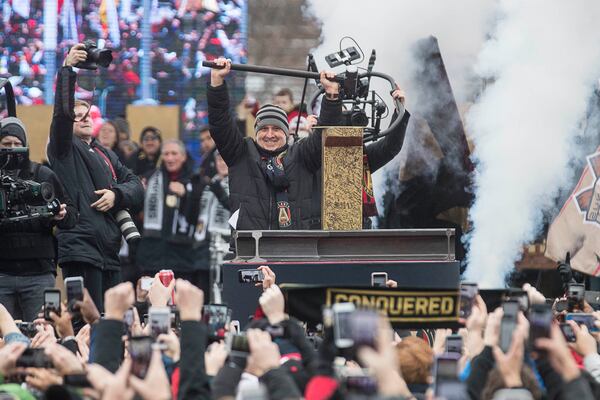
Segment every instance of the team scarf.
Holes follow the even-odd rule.
[[[195,235],[199,219],[199,206],[194,208],[193,201],[193,188],[191,183],[186,184],[186,197],[180,198],[171,193],[165,193],[165,174],[160,168],[148,179],[148,183],[144,205],[144,219],[143,223],[144,231],[144,235],[156,237],[162,236],[165,225],[170,227],[166,233],[172,239],[179,242],[191,242],[195,240]]]
[[[363,154],[363,173],[362,188],[363,210],[363,217],[368,217],[377,216],[378,214],[376,205],[376,201],[374,195],[372,178],[370,168],[368,162],[367,154]]]
[[[267,178],[274,188],[276,197],[277,217],[279,229],[289,229],[292,225],[292,216],[288,193],[289,181],[285,173],[283,162],[283,160],[287,152],[287,150],[275,156],[263,157],[263,164]]]

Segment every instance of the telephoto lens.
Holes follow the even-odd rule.
[[[123,236],[129,245],[136,242],[141,239],[141,236],[131,217],[131,216],[127,210],[121,210],[116,213],[115,218]]]

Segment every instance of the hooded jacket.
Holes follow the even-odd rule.
[[[62,67],[58,73],[54,109],[47,154],[51,167],[63,182],[67,192],[75,203],[80,213],[79,223],[74,229],[58,231],[58,263],[71,262],[84,262],[101,269],[114,270],[121,269],[118,254],[120,248],[122,235],[114,217],[113,212],[138,206],[143,202],[144,191],[140,180],[127,168],[122,164],[114,152],[103,147],[93,138],[90,145],[73,135],[75,72],[69,67]],[[89,206],[100,198],[94,191],[102,189],[111,189],[115,194],[115,206],[108,212],[100,212]],[[111,163],[113,169],[107,164],[106,159]]]

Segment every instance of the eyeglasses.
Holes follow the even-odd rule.
[[[152,141],[159,140],[159,137],[155,135],[147,135],[142,138],[142,141]]]

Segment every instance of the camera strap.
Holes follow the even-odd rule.
[[[10,117],[16,117],[16,102],[13,89],[11,84],[8,78],[0,79],[0,89],[5,88],[7,108],[9,118]]]
[[[112,164],[110,160],[106,154],[100,149],[96,146],[92,147],[95,152],[102,157],[109,168],[111,173],[113,182],[117,183],[117,178],[116,173]]]

